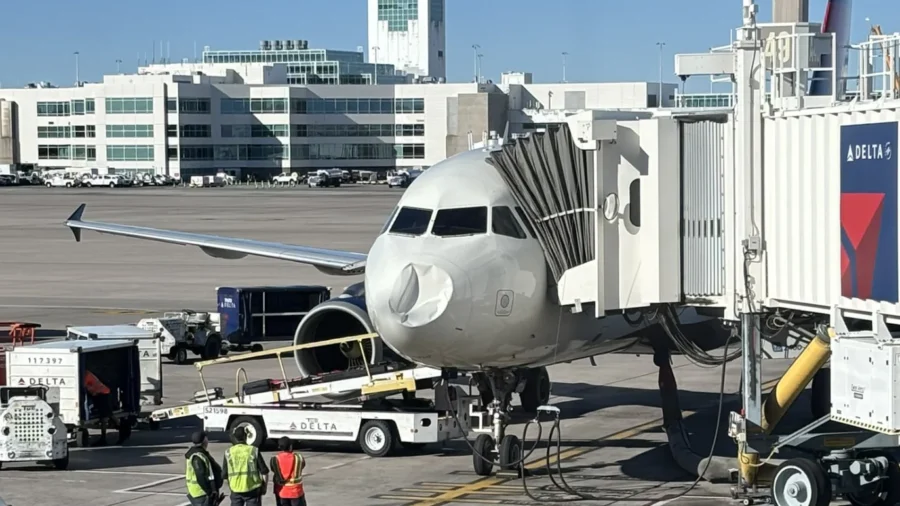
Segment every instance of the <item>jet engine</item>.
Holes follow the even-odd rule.
[[[364,292],[360,284],[349,286],[341,296],[315,306],[304,318],[297,327],[294,338],[294,345],[304,344],[375,332],[367,312]],[[295,361],[301,374],[306,376],[324,373],[364,368],[363,354],[358,343],[353,342],[323,347],[294,351]],[[397,359],[394,353],[383,345],[380,339],[361,341],[367,362],[371,365],[380,363],[386,358]]]

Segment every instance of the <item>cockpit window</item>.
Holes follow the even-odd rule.
[[[438,210],[432,230],[433,235],[442,237],[484,234],[487,232],[487,207],[470,207],[466,208],[444,209]]]
[[[534,228],[526,215],[521,207],[516,206],[515,208],[516,212],[532,238],[536,237]]]
[[[394,218],[397,214],[399,208],[398,206],[393,209],[391,213],[385,222],[381,231],[379,234],[380,235],[386,232],[388,228],[391,224]]]
[[[412,207],[402,207],[399,211],[390,229],[391,233],[410,235],[417,236],[424,234],[428,227],[433,211],[429,209],[425,209]]]
[[[503,206],[497,206],[492,208],[492,232],[495,234],[521,239],[527,238],[524,231],[518,224],[509,207]]]

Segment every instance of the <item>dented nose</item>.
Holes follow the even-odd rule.
[[[394,282],[388,302],[389,309],[401,325],[412,328],[421,327],[435,321],[447,310],[454,293],[454,281],[449,273],[444,269],[436,265],[410,263],[402,268]]]

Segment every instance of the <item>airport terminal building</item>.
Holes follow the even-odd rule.
[[[287,63],[255,62],[217,62],[150,65],[131,75],[106,75],[102,82],[63,88],[37,84],[23,89],[0,89],[0,163],[39,168],[70,168],[120,173],[151,172],[181,176],[212,174],[223,168],[239,176],[252,174],[266,178],[276,173],[329,168],[386,170],[404,167],[427,167],[468,148],[471,140],[479,141],[486,132],[516,133],[539,127],[530,118],[535,111],[593,108],[642,108],[658,106],[657,83],[579,83],[533,84],[528,73],[505,73],[501,83],[429,83],[357,85],[349,84],[295,85],[296,71]],[[676,85],[663,85],[663,106],[674,104]]]

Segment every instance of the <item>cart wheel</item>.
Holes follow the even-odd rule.
[[[501,470],[514,470],[519,468],[520,461],[522,457],[522,448],[521,443],[518,437],[514,435],[508,434],[501,440],[501,444],[499,450],[499,461]]]
[[[543,367],[529,370],[524,389],[519,395],[521,406],[526,413],[536,413],[539,406],[547,404],[549,401],[551,385],[549,375],[545,367]]]
[[[856,506],[894,506],[900,503],[900,466],[895,458],[886,452],[876,451],[872,452],[867,452],[862,456],[871,458],[880,456],[885,457],[888,461],[888,467],[885,478],[876,482],[860,492],[847,494],[846,498],[851,505]]]
[[[778,506],[826,506],[830,504],[832,497],[832,491],[831,484],[822,467],[818,462],[804,458],[795,458],[783,462],[776,471],[771,491],[773,501]]]
[[[361,447],[366,454],[372,457],[383,457],[389,454],[394,446],[394,437],[391,425],[388,422],[380,420],[370,420],[363,423],[359,434],[358,441]]]
[[[207,338],[203,351],[202,358],[206,360],[216,359],[220,356],[222,348],[222,338],[217,334],[210,334]]]
[[[250,349],[251,352],[259,352],[264,351],[262,344],[256,343],[258,344],[253,344]]]
[[[53,467],[58,470],[67,470],[69,463],[69,454],[63,457],[58,459],[54,459],[52,462]]]
[[[182,365],[186,363],[188,359],[187,352],[187,348],[179,346],[174,352],[174,360],[173,360],[176,365]]]
[[[82,428],[80,429],[76,429],[75,434],[75,443],[76,447],[85,448],[90,445],[90,436],[88,430]]]
[[[247,432],[247,439],[246,444],[259,448],[261,448],[267,439],[267,433],[265,428],[261,421],[255,417],[245,416],[239,416],[234,419],[229,429],[231,442],[235,444],[237,443],[233,437],[232,432],[238,427],[243,427]]]
[[[473,465],[475,473],[480,476],[489,476],[493,468],[494,448],[494,441],[492,436],[488,434],[480,434],[476,439],[473,446],[474,450],[473,455]]]
[[[134,422],[129,418],[127,419],[123,419],[119,421],[117,444],[121,445],[129,439],[131,435]]]

